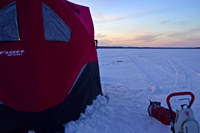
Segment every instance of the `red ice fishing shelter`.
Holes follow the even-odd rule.
[[[88,7],[75,4],[65,0],[0,0],[0,133],[15,133],[26,132],[33,129],[36,133],[47,133],[64,132],[63,124],[72,120],[76,120],[85,109],[87,105],[91,104],[98,94],[102,94],[100,81],[98,61],[94,38],[94,30],[91,15]]]

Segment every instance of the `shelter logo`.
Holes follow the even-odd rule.
[[[12,51],[0,51],[0,55],[14,56],[21,56],[26,52],[23,50],[14,50]]]

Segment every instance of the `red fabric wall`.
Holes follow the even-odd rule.
[[[12,108],[20,111],[35,112],[39,112],[57,105],[63,101],[67,96],[82,67],[88,62],[97,61],[97,55],[94,42],[94,30],[92,20],[90,15],[89,8],[77,5],[67,2],[64,0],[16,0],[19,26],[20,40],[19,42],[0,42],[0,51],[24,50],[26,52],[19,56],[14,56],[0,55],[0,101]],[[42,13],[42,1],[49,7],[68,25],[72,32],[70,42],[53,42],[44,40],[43,16]],[[0,10],[13,1],[14,0],[0,0]],[[80,14],[73,10],[69,4],[79,8]]]

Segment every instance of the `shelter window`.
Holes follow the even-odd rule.
[[[71,37],[71,30],[65,22],[54,12],[51,8],[46,5],[47,4],[42,3],[43,17],[44,33],[45,40],[50,41],[54,41],[69,42]]]
[[[18,41],[20,41],[19,30],[18,24],[17,13],[16,3],[15,1],[6,6],[2,9],[0,11],[0,42]]]

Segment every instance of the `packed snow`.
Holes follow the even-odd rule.
[[[200,49],[98,49],[98,54],[102,89],[104,96],[98,96],[96,100],[94,100],[92,105],[87,106],[85,113],[82,113],[78,120],[69,122],[65,126],[65,132],[68,133],[145,133],[171,133],[170,126],[163,125],[161,122],[148,115],[147,110],[149,104],[149,100],[159,101],[163,107],[168,108],[166,101],[167,96],[171,93],[189,91],[195,94],[195,100],[191,108],[193,109],[196,120],[200,123],[200,103],[199,105],[200,97]],[[181,108],[180,105],[183,103],[188,103],[188,101],[179,101],[181,96],[171,98],[170,102],[174,111]],[[183,96],[186,97],[190,98],[190,96]]]

